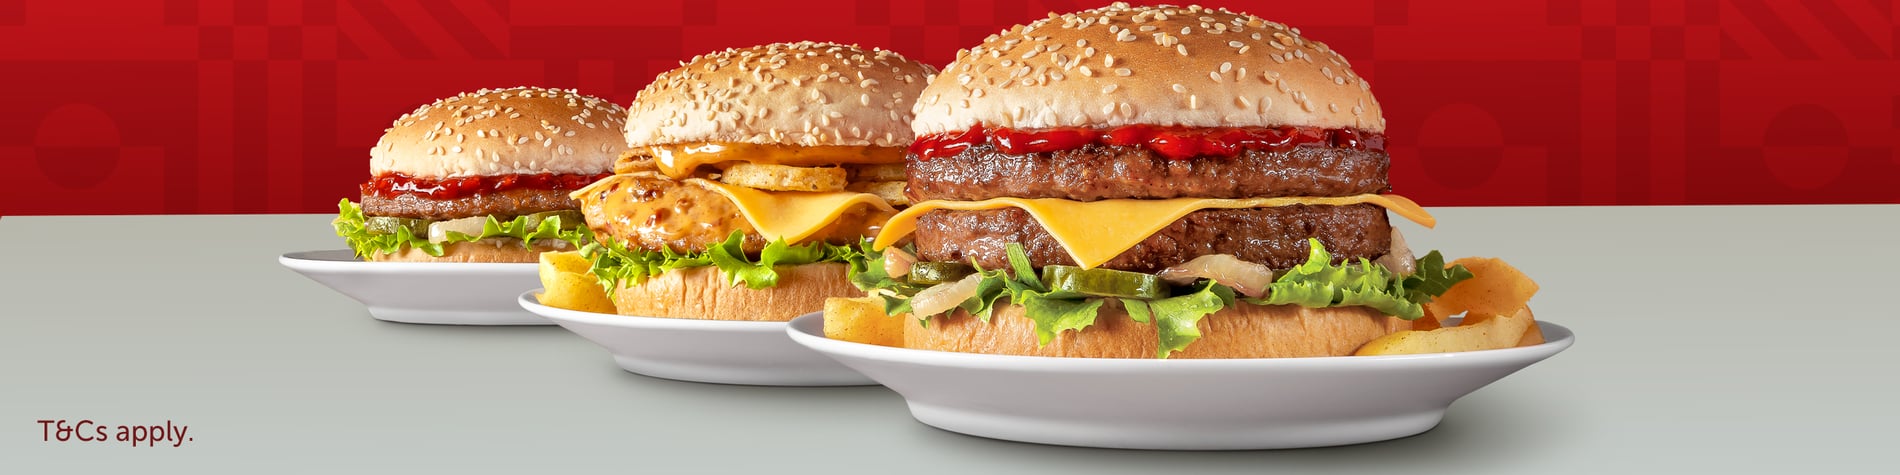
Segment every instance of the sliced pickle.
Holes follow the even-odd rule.
[[[1156,299],[1167,297],[1169,293],[1169,287],[1158,277],[1148,274],[1100,268],[1088,269],[1071,266],[1050,265],[1043,268],[1042,275],[1044,282],[1052,291],[1064,291],[1087,295],[1128,298]]]
[[[534,213],[527,216],[527,229],[532,230],[538,228],[541,222],[551,217],[560,217],[560,229],[571,229],[579,227],[583,224],[583,218],[581,213],[576,210],[559,210]]]
[[[909,284],[930,285],[955,282],[975,272],[973,268],[966,264],[951,262],[916,262],[912,267],[907,277]]]
[[[375,234],[397,234],[400,229],[408,229],[412,235],[421,236],[426,235],[429,221],[420,219],[380,216],[366,217],[365,226],[368,232]]]

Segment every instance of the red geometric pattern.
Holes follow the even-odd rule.
[[[0,90],[8,91],[8,111],[0,121],[1,215],[327,212],[367,177],[367,149],[392,119],[420,104],[464,90],[525,84],[572,88],[625,103],[655,75],[700,52],[776,41],[825,40],[884,47],[941,66],[957,51],[1008,25],[1103,3],[1074,1],[885,2],[864,0],[482,1],[377,0],[76,2],[60,0],[0,0]],[[1428,205],[1544,205],[1900,202],[1900,15],[1891,1],[1680,0],[1415,2],[1404,0],[1349,0],[1330,2],[1208,1],[1292,24],[1344,53],[1374,85],[1388,115],[1394,189]]]

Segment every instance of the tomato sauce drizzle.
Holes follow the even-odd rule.
[[[376,176],[358,188],[363,194],[384,198],[393,198],[403,195],[415,195],[437,200],[459,199],[480,193],[498,192],[519,189],[552,190],[567,190],[578,189],[611,175],[611,173],[589,175],[585,174],[520,174],[485,176],[473,176],[443,179],[420,178],[398,173],[389,173]]]
[[[1347,128],[1331,129],[1301,126],[1200,128],[1196,127],[1170,127],[1147,125],[1128,125],[1104,129],[1086,128],[1066,128],[1030,131],[1005,128],[986,129],[980,126],[963,131],[922,136],[911,145],[910,152],[921,159],[953,156],[972,146],[988,142],[1004,153],[1017,154],[1049,152],[1074,149],[1093,144],[1144,147],[1170,159],[1182,160],[1200,156],[1233,157],[1243,150],[1256,149],[1282,151],[1301,146],[1319,146],[1378,152],[1385,151],[1385,138],[1382,134]]]

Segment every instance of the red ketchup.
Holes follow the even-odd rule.
[[[1202,156],[1217,157],[1232,157],[1244,150],[1284,151],[1301,146],[1318,146],[1377,152],[1384,152],[1386,138],[1381,134],[1347,128],[1329,129],[1303,126],[1202,128],[1196,127],[1168,127],[1148,125],[1127,125],[1103,129],[1087,128],[1064,128],[1030,131],[1006,128],[986,129],[979,126],[964,131],[929,135],[918,138],[910,147],[910,152],[923,160],[957,155],[971,146],[986,142],[1007,154],[1039,153],[1074,149],[1093,144],[1144,147],[1170,159],[1181,160]]]
[[[612,174],[521,174],[465,177],[441,179],[418,178],[398,173],[390,173],[376,176],[359,187],[363,194],[384,198],[393,198],[403,195],[421,196],[437,200],[449,200],[467,197],[475,194],[497,192],[519,189],[550,190],[567,190],[578,189]]]

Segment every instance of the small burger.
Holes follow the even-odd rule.
[[[577,205],[567,194],[609,174],[614,159],[627,148],[619,134],[625,119],[625,110],[611,102],[565,90],[524,87],[475,91],[435,101],[397,119],[370,152],[371,179],[361,186],[361,205],[344,199],[333,226],[360,258],[373,261],[468,262],[535,262],[541,251],[576,249],[589,241]]]
[[[620,314],[676,318],[783,321],[821,309],[826,297],[863,295],[849,280],[849,265],[861,246],[903,203],[904,157],[911,140],[911,106],[935,69],[887,51],[838,44],[803,42],[742,48],[701,55],[657,77],[630,105],[624,136],[631,149],[613,165],[617,174],[574,193],[598,243],[584,250]]]
[[[1410,201],[1389,193],[1384,119],[1368,85],[1337,52],[1285,25],[1219,8],[1114,5],[1018,25],[958,54],[921,94],[912,128],[918,139],[907,154],[909,207],[884,226],[865,268],[883,275],[866,277],[893,315],[907,312],[924,323],[904,330],[904,347],[1013,355],[1126,358],[1247,358],[1345,355],[1423,315],[1421,304],[1470,274],[1458,267],[1446,268],[1436,253],[1416,260],[1388,220],[1388,211],[1429,227],[1433,219]],[[913,237],[913,247],[892,246]]]

